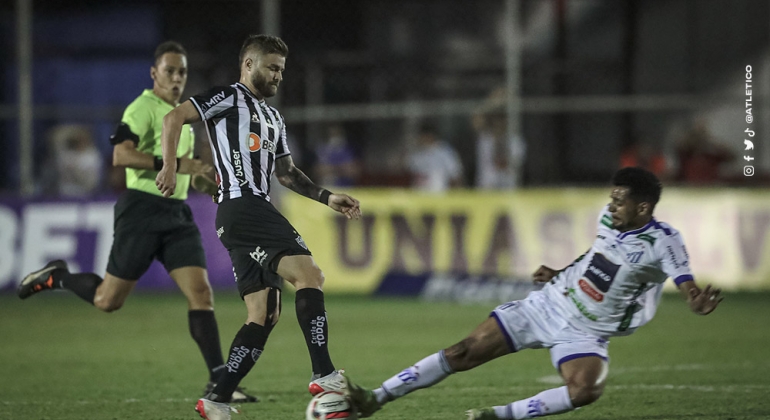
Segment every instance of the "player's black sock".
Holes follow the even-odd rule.
[[[296,291],[296,312],[299,323],[305,337],[312,364],[312,368],[314,376],[322,377],[332,373],[335,369],[330,357],[328,350],[328,324],[325,310],[324,299],[324,295],[321,290],[310,288],[306,288]]]
[[[220,370],[215,374],[215,370],[222,367],[224,363],[222,355],[217,323],[215,317],[214,310],[190,310],[188,313],[189,329],[192,337],[198,345],[209,371],[209,381],[216,382]]]
[[[63,269],[55,269],[52,273],[55,288],[61,288],[69,290],[76,294],[80,298],[93,305],[96,291],[98,287],[103,281],[101,277],[93,273],[70,273]]]
[[[211,394],[207,395],[207,398],[219,402],[229,402],[232,394],[235,390],[240,382],[248,373],[252,368],[262,353],[264,349],[269,333],[268,329],[255,323],[249,323],[241,328],[234,338],[231,348],[228,360],[222,373],[218,379],[216,385]]]

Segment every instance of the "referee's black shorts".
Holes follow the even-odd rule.
[[[273,205],[261,197],[250,195],[245,195],[238,198],[225,200],[219,204],[216,219],[217,233],[222,243],[229,252],[232,262],[240,297],[271,287],[281,289],[284,281],[276,272],[280,260],[283,256],[296,255],[311,255],[304,241],[287,219],[277,211]]]
[[[200,233],[188,205],[180,200],[161,197],[129,188],[120,197],[114,206],[114,238],[107,268],[109,274],[127,280],[137,280],[147,271],[154,258],[158,259],[169,272],[178,268],[192,266],[206,268],[205,254],[202,246]]]

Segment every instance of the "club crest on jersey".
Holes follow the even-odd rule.
[[[258,114],[255,111],[253,114],[252,112],[251,121],[253,123],[259,123],[260,121]]]

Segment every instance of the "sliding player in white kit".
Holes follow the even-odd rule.
[[[665,280],[671,277],[695,314],[705,315],[711,313],[721,301],[720,290],[707,286],[702,290],[696,286],[689,266],[687,252],[679,232],[651,216],[663,188],[654,174],[640,168],[624,168],[615,173],[609,203],[599,215],[597,236],[591,248],[569,266],[558,271],[542,266],[534,273],[534,281],[548,282],[542,290],[530,293],[527,298],[501,305],[464,340],[424,359],[387,380],[378,388],[371,391],[348,381],[348,392],[362,417],[369,417],[383,405],[416,390],[432,386],[454,373],[468,370],[504,355],[526,349],[549,348],[554,366],[563,378],[565,385],[506,405],[470,410],[466,413],[469,420],[526,419],[567,412],[594,402],[602,395],[608,371],[608,346],[610,337],[630,334],[654,316]]]

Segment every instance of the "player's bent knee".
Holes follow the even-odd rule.
[[[189,297],[190,304],[195,307],[203,309],[213,307],[213,293],[211,287],[207,283],[203,283],[203,284],[195,286],[191,291],[192,292]]]
[[[121,308],[124,302],[119,301],[102,298],[96,297],[93,302],[95,307],[100,310],[107,313],[115,311]]]
[[[603,385],[580,383],[567,383],[570,398],[574,407],[581,407],[592,403],[596,401],[601,397],[604,388]]]
[[[460,372],[469,370],[479,365],[473,356],[472,348],[473,348],[473,338],[467,338],[444,350],[444,354],[451,368],[456,372]]]
[[[297,289],[310,288],[322,289],[325,279],[323,272],[317,267],[313,267],[304,271],[301,276],[297,276],[292,278],[284,278],[288,281]]]

